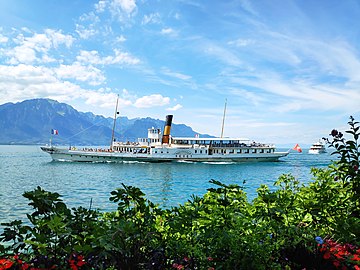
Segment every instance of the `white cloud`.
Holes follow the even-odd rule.
[[[57,68],[54,70],[58,77],[62,79],[75,79],[82,82],[86,82],[90,84],[91,85],[98,85],[102,84],[105,80],[105,78],[101,70],[98,69],[92,66],[84,66],[79,63],[74,63],[71,65],[61,65]]]
[[[0,65],[0,101],[20,101],[40,97],[46,97],[55,98],[59,100],[69,100],[83,90],[80,87],[71,83],[58,80],[54,75],[51,69],[44,67],[37,67],[21,64],[17,66],[8,66]]]
[[[0,104],[7,102],[19,102],[27,99],[40,98],[49,98],[70,104],[75,100],[80,101],[85,104],[94,106],[93,110],[100,108],[108,108],[111,112],[115,105],[117,95],[112,92],[111,89],[105,89],[101,88],[97,90],[92,90],[81,88],[80,86],[69,81],[60,80],[57,76],[61,72],[63,77],[71,77],[70,72],[80,73],[76,79],[80,80],[81,72],[86,78],[86,67],[82,67],[78,68],[74,65],[69,67],[63,66],[55,71],[46,67],[37,67],[21,64],[17,66],[10,66],[0,65]],[[123,98],[119,100],[120,104],[130,106],[132,101]]]
[[[156,24],[161,22],[161,18],[159,13],[152,13],[148,15],[144,15],[143,19],[142,20],[142,24],[145,25],[151,23]]]
[[[107,4],[108,3],[104,0],[100,0],[96,5],[95,3],[95,8],[96,12],[100,13],[105,11]]]
[[[250,39],[236,39],[238,40],[229,41],[228,43],[229,45],[233,45],[237,47],[245,47],[247,46],[255,43],[255,41]]]
[[[0,43],[4,43],[8,42],[8,38],[4,36],[1,34],[0,35]]]
[[[70,35],[65,35],[60,31],[56,31],[52,29],[47,29],[46,28],[45,33],[47,36],[51,41],[54,48],[56,48],[60,45],[63,44],[68,48],[70,48],[73,43],[75,39]]]
[[[141,62],[140,61],[140,60],[132,56],[128,53],[122,52],[116,49],[114,51],[115,55],[114,56],[110,56],[102,57],[99,55],[98,51],[92,50],[94,51],[83,51],[85,50],[80,51],[80,55],[76,57],[78,61],[83,63],[87,63],[101,65],[120,64],[135,65]]]
[[[115,7],[119,7],[125,12],[128,14],[132,13],[136,8],[136,5],[135,0],[113,0],[112,2],[112,6]]]
[[[162,95],[158,94],[152,94],[154,95],[144,96],[142,97],[137,99],[133,105],[138,108],[146,108],[162,106],[169,104],[170,100],[170,98],[168,97],[163,97]]]
[[[26,47],[27,46],[17,46],[11,50],[6,52],[6,55],[11,57],[10,58],[9,63],[12,64],[16,64],[20,63],[29,64],[33,63],[37,59],[36,55],[36,51],[34,49]]]
[[[126,41],[126,38],[122,35],[121,35],[115,39],[117,40],[115,41],[122,43]]]
[[[166,109],[168,111],[176,111],[182,108],[183,106],[179,104],[178,104],[174,106]]]
[[[76,31],[80,38],[84,39],[88,39],[92,36],[96,35],[99,32],[94,27],[90,25],[89,27],[85,27],[84,25],[76,24]]]
[[[205,44],[202,44],[200,48],[201,48],[202,52],[204,52],[209,55],[212,56],[228,65],[237,67],[241,66],[242,62],[237,55],[232,52],[231,51],[224,48],[211,42],[205,41]]]
[[[135,0],[111,0],[110,2],[109,9],[110,13],[115,17],[117,17],[119,21],[123,22],[133,16],[136,12],[137,8]]]
[[[175,34],[175,30],[171,28],[164,28],[161,30],[161,34],[166,35],[171,35]]]
[[[118,95],[112,92],[107,92],[107,90],[101,89],[97,90],[99,91],[87,91],[82,94],[82,98],[86,99],[85,100],[85,103],[92,106],[101,108],[105,108],[114,109],[116,104],[117,96]],[[130,101],[125,99],[119,98],[119,102],[122,106],[127,105],[127,106],[132,105]]]
[[[173,77],[174,77],[178,79],[184,80],[188,80],[192,78],[191,76],[176,72],[173,72],[166,68],[162,68],[163,75],[164,74],[168,76]]]
[[[49,62],[49,60],[53,58],[48,55],[49,51],[54,48],[56,49],[59,45],[64,44],[68,48],[73,44],[74,38],[70,35],[64,35],[61,31],[57,31],[49,29],[45,29],[45,33],[41,34],[34,33],[32,37],[26,37],[21,34],[17,36],[14,40],[15,43],[19,45],[5,51],[5,55],[10,56],[9,63],[12,64],[17,64],[22,63],[26,64],[35,63]]]

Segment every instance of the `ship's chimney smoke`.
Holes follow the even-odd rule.
[[[173,115],[167,115],[166,117],[164,130],[162,139],[162,143],[168,144],[169,142],[169,138],[171,127]]]

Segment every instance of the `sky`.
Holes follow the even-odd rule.
[[[224,136],[249,138],[257,141],[282,145],[295,143],[309,145],[323,137],[327,137],[332,129],[346,130],[350,114],[360,121],[360,1],[356,0],[286,0],[221,0],[74,0],[70,1],[26,0],[0,0],[0,104],[38,98],[48,98],[69,104],[79,111],[113,117],[117,96],[119,96],[119,114],[130,118],[149,117],[164,120],[167,114],[174,114],[173,123],[190,125],[196,132],[220,136],[225,106]]]

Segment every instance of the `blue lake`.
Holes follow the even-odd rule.
[[[122,183],[139,187],[145,193],[147,198],[163,207],[175,206],[188,200],[192,194],[202,195],[211,187],[215,187],[208,181],[214,179],[227,184],[231,183],[241,185],[246,181],[245,190],[250,200],[256,195],[256,189],[262,184],[268,184],[271,188],[279,176],[285,173],[290,173],[303,183],[311,181],[310,167],[327,167],[335,157],[329,154],[313,155],[308,154],[306,149],[301,153],[293,152],[278,162],[240,163],[119,163],[86,163],[52,162],[49,155],[41,151],[39,146],[14,146],[0,145],[0,222],[5,222],[16,219],[26,219],[26,214],[32,209],[28,205],[28,200],[22,197],[23,192],[34,190],[38,185],[46,190],[60,193],[64,201],[71,207],[83,206],[88,208],[92,200],[92,207],[107,211],[116,209],[116,204],[109,202],[110,192],[120,187]]]

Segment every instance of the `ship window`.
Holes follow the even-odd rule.
[[[254,149],[253,148],[252,153],[256,153],[256,149]]]
[[[163,151],[160,152],[163,153]]]
[[[195,153],[197,153],[197,150],[195,150]]]
[[[271,149],[269,149],[268,148],[267,153],[271,153]]]
[[[241,153],[242,152],[240,148],[239,150],[238,148],[237,153]]]
[[[249,149],[247,149],[246,148],[245,153],[249,153]]]
[[[264,153],[264,149],[260,149],[260,153]]]
[[[202,154],[202,150],[200,150],[201,155]]]
[[[157,151],[154,152],[157,153]]]

